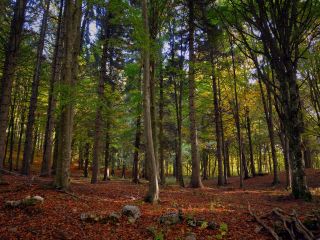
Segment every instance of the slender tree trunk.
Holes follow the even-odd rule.
[[[19,168],[19,164],[21,148],[22,138],[24,130],[25,118],[26,107],[23,104],[21,112],[20,125],[19,138],[18,142],[17,157],[16,155],[15,170],[19,171],[18,170]]]
[[[90,144],[88,143],[85,144],[84,160],[84,177],[87,178],[88,176],[88,170],[89,162],[90,148]]]
[[[99,165],[101,158],[102,154],[101,150],[102,136],[102,126],[103,122],[102,115],[104,95],[105,84],[106,78],[106,66],[108,55],[108,34],[107,23],[105,22],[104,25],[105,26],[103,31],[104,31],[102,39],[104,42],[103,49],[103,53],[101,58],[100,73],[97,92],[99,101],[98,106],[96,111],[95,126],[94,144],[93,149],[92,175],[91,183],[93,183],[94,184],[98,182],[99,172]],[[104,20],[105,21],[107,21],[107,17],[105,17]]]
[[[141,117],[139,114],[136,120],[136,129],[135,142],[134,147],[135,145],[134,151],[133,168],[132,174],[133,182],[135,183],[139,183],[139,151],[140,147],[141,129]]]
[[[13,169],[13,155],[14,139],[15,123],[14,125],[15,107],[16,103],[17,91],[15,91],[14,96],[13,102],[11,106],[11,110],[10,125],[10,130],[11,128],[10,135],[10,143],[9,156],[8,160],[9,164],[9,170],[12,171]]]
[[[242,152],[243,148],[241,133],[240,123],[239,112],[238,95],[237,91],[236,76],[235,63],[234,56],[234,52],[232,40],[230,40],[231,49],[232,57],[233,79],[234,77],[234,89],[235,107],[235,111],[234,115],[237,132],[237,138],[238,142],[239,154],[240,178],[240,188],[244,187],[243,186],[243,156]]]
[[[159,190],[157,174],[157,169],[155,156],[155,152],[153,144],[153,136],[151,120],[150,103],[151,99],[150,92],[150,38],[148,18],[148,9],[147,0],[142,0],[142,5],[143,25],[145,30],[146,38],[146,46],[142,47],[144,69],[143,74],[143,93],[144,125],[144,129],[146,149],[146,159],[150,164],[151,168],[149,185],[149,189],[145,198],[146,201],[153,203],[159,201]]]
[[[2,177],[2,171],[4,160],[6,141],[6,131],[8,123],[9,111],[10,104],[11,98],[12,87],[17,61],[18,54],[22,37],[22,31],[25,18],[25,12],[27,0],[17,0],[15,4],[14,10],[14,14],[12,19],[9,37],[5,51],[5,59],[2,74],[0,92],[1,90],[0,109],[0,182]]]
[[[196,119],[195,104],[195,64],[194,41],[195,24],[194,22],[195,18],[194,13],[194,0],[188,0],[189,16],[188,24],[189,30],[189,34],[188,38],[189,44],[189,104],[190,136],[191,149],[192,171],[190,185],[190,187],[196,188],[203,187],[201,180],[200,173],[200,166],[198,150],[197,131]]]
[[[165,177],[165,171],[164,166],[165,168],[164,159],[164,144],[163,140],[164,132],[163,128],[164,108],[164,90],[163,92],[164,85],[163,83],[162,64],[160,64],[160,68],[159,86],[160,90],[159,109],[159,136],[158,134],[159,140],[159,153],[160,173],[160,181],[161,185],[164,185],[166,180]]]
[[[254,178],[256,175],[254,160],[253,151],[252,141],[251,126],[251,122],[249,112],[249,108],[246,108],[246,118],[247,132],[249,144],[250,160],[251,173]]]
[[[106,133],[105,148],[105,158],[104,171],[104,175],[103,180],[105,181],[110,180],[109,171],[109,167],[110,149],[110,121],[111,120],[107,119]]]
[[[58,24],[56,34],[55,44],[54,51],[54,55],[51,70],[52,68],[52,74],[51,74],[48,98],[47,118],[46,123],[45,136],[44,145],[43,160],[42,160],[40,176],[49,176],[51,172],[50,170],[52,159],[53,138],[53,134],[55,126],[55,118],[54,113],[56,106],[56,97],[54,93],[55,86],[60,79],[61,69],[61,64],[63,56],[62,41],[62,19],[64,0],[60,0],[59,14],[58,19]]]
[[[259,84],[261,93],[261,97],[264,109],[267,124],[270,142],[271,148],[272,157],[274,173],[273,174],[274,176],[272,185],[273,184],[274,185],[279,183],[278,164],[277,155],[276,157],[275,141],[274,137],[273,120],[272,108],[271,91],[269,86],[266,86],[267,90],[267,100],[264,92],[260,78],[259,80]]]
[[[208,173],[207,175],[208,171],[208,154],[206,150],[203,150],[202,155],[203,170],[202,179],[204,180],[208,180]]]
[[[26,131],[24,147],[23,162],[21,173],[24,175],[29,175],[30,171],[30,163],[32,158],[33,148],[34,142],[33,144],[33,139],[35,119],[35,114],[37,106],[38,91],[39,87],[40,79],[41,69],[43,58],[42,58],[44,46],[45,38],[47,27],[48,13],[49,15],[50,0],[45,0],[45,7],[42,20],[39,40],[38,45],[36,60],[36,64],[34,72],[31,93],[30,102],[28,116]]]
[[[222,186],[224,184],[223,171],[223,159],[222,146],[223,148],[222,136],[221,121],[220,110],[218,93],[217,80],[215,74],[213,51],[211,51],[210,56],[211,56],[212,76],[212,80],[213,100],[214,106],[215,126],[216,133],[217,149],[217,154],[216,154],[218,162],[218,186]]]
[[[241,149],[242,156],[242,160],[244,175],[244,179],[248,179],[249,177],[248,165],[247,163],[245,151],[245,145],[243,140],[241,140],[242,144],[242,151]]]

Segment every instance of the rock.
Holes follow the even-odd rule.
[[[196,240],[196,234],[194,233],[188,233],[186,236],[185,240]]]
[[[183,220],[183,215],[181,210],[178,210],[178,212],[170,212],[163,215],[159,218],[159,222],[162,224],[171,225],[179,223]]]
[[[43,203],[44,199],[43,197],[39,196],[27,196],[27,197],[21,200],[13,201],[6,201],[5,204],[6,207],[10,207],[13,208],[18,207],[22,207],[33,206],[39,203]]]
[[[99,215],[92,213],[81,213],[80,218],[82,221],[89,222],[99,222],[101,218],[100,217]]]
[[[5,202],[5,206],[8,207],[14,208],[19,206],[21,204],[21,200],[17,200],[19,201],[7,201]]]
[[[141,215],[140,209],[136,206],[130,205],[125,205],[122,209],[122,214],[128,217],[131,221],[134,220],[134,221],[138,219]]]
[[[218,229],[219,225],[218,227],[218,224],[213,221],[209,221],[207,227],[207,229],[214,230]]]
[[[120,214],[116,212],[112,212],[112,213],[108,215],[108,220],[113,223],[118,223],[120,220],[121,216]]]

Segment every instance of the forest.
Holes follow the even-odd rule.
[[[320,0],[11,0],[0,0],[0,239],[151,239],[160,240],[240,239],[313,240],[320,239]]]

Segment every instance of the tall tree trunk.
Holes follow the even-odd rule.
[[[150,38],[148,18],[148,9],[147,0],[142,0],[142,5],[143,25],[145,30],[146,40],[146,46],[142,46],[143,60],[143,65],[144,69],[143,74],[143,93],[144,125],[144,129],[146,149],[146,159],[150,164],[150,170],[151,170],[150,174],[149,189],[145,198],[146,201],[151,203],[159,201],[159,190],[157,174],[157,169],[155,156],[155,152],[153,144],[153,135],[151,121],[150,103],[151,99],[150,92]]]
[[[102,40],[104,41],[103,47],[103,51],[101,59],[100,72],[97,92],[99,101],[98,106],[96,110],[95,127],[94,141],[93,150],[92,175],[91,183],[95,184],[98,182],[99,172],[99,164],[101,159],[102,153],[102,146],[101,148],[102,140],[102,131],[103,133],[102,126],[103,122],[102,115],[103,107],[104,93],[106,77],[106,70],[107,72],[106,66],[108,55],[108,38],[109,36],[107,26],[108,18],[107,16],[103,18],[104,23],[102,23],[104,27],[102,36]]]
[[[240,123],[239,112],[238,96],[236,78],[235,62],[234,57],[234,52],[232,40],[230,40],[231,49],[232,57],[233,79],[234,77],[234,90],[235,106],[234,115],[237,132],[237,136],[239,152],[239,156],[240,176],[240,188],[244,187],[243,186],[243,153],[242,155],[243,147],[241,133]]]
[[[109,171],[109,167],[110,149],[110,126],[111,124],[109,119],[107,119],[106,130],[105,148],[105,153],[104,170],[104,174],[103,181],[110,180]]]
[[[136,121],[136,130],[134,148],[135,146],[134,151],[133,168],[132,174],[133,182],[135,183],[139,183],[139,151],[140,147],[141,129],[141,117],[142,116],[138,115]]]
[[[174,84],[174,98],[175,102],[176,122],[177,124],[175,144],[176,150],[176,154],[174,168],[174,174],[176,178],[176,182],[182,187],[184,187],[183,173],[182,164],[182,110],[183,88],[183,77],[175,78],[174,72],[170,72],[170,77]],[[175,55],[174,27],[175,28],[173,25],[170,35],[171,59],[172,64],[174,63]],[[183,67],[183,47],[182,38],[181,36],[180,48],[181,54],[179,62],[179,68],[182,69]],[[178,78],[179,79],[179,83],[177,83]]]
[[[21,173],[24,175],[29,175],[30,171],[30,164],[32,156],[33,148],[34,142],[33,144],[33,139],[35,119],[35,114],[37,106],[38,91],[40,80],[41,69],[43,58],[42,58],[44,46],[45,38],[47,27],[48,13],[49,15],[50,0],[45,0],[45,7],[42,20],[40,34],[37,51],[36,62],[33,78],[31,93],[27,124],[24,147],[23,162]]]
[[[90,144],[88,143],[85,144],[84,160],[84,177],[87,178],[88,176],[88,168],[89,164],[90,148]]]
[[[251,123],[249,111],[249,109],[247,106],[246,111],[246,119],[247,131],[249,146],[250,157],[250,161],[251,173],[254,178],[256,175],[254,160],[253,151],[252,140],[251,127]]]
[[[274,134],[273,121],[272,106],[271,93],[270,86],[266,86],[267,92],[267,97],[266,99],[261,80],[259,78],[259,84],[261,93],[261,97],[264,109],[267,124],[270,142],[273,165],[274,172],[273,175],[273,183],[271,184],[275,185],[279,183],[278,164],[278,162],[276,154],[275,143]]]
[[[188,40],[189,42],[189,113],[190,127],[189,125],[190,133],[191,153],[192,167],[192,171],[190,185],[191,187],[196,188],[203,187],[201,180],[200,173],[200,166],[198,150],[196,117],[195,106],[195,64],[194,41],[195,24],[194,22],[195,18],[194,13],[194,0],[188,0],[189,16],[188,22],[189,32]]]
[[[25,119],[26,105],[25,107],[23,103],[21,107],[22,108],[21,111],[20,124],[18,146],[15,165],[15,170],[19,171],[19,166],[20,156],[21,148],[22,138],[24,130]]]
[[[14,10],[14,14],[12,19],[9,37],[5,51],[5,59],[2,74],[0,92],[1,90],[0,109],[0,182],[2,177],[2,171],[4,160],[6,141],[6,131],[8,123],[9,111],[10,104],[11,98],[12,86],[17,62],[17,58],[20,47],[22,36],[22,31],[25,18],[25,12],[27,0],[17,0],[15,4]]]
[[[222,138],[222,134],[221,121],[220,110],[218,93],[217,80],[215,74],[215,69],[213,51],[212,49],[210,53],[212,72],[211,76],[212,78],[212,84],[213,98],[214,108],[215,126],[216,134],[217,148],[217,152],[216,154],[218,162],[218,186],[222,186],[224,184],[223,171],[223,158],[222,149],[223,145]]]
[[[160,177],[160,181],[161,185],[164,185],[166,180],[165,178],[165,174],[164,155],[164,138],[163,140],[164,134],[163,126],[164,110],[164,92],[163,90],[164,86],[163,81],[164,81],[163,77],[162,68],[162,62],[160,65],[159,89],[160,90],[159,109],[159,136],[158,134],[159,140],[159,161]]]
[[[66,1],[64,11],[64,32],[63,36],[64,40],[64,59],[62,69],[61,85],[63,86],[65,91],[61,93],[61,99],[63,100],[61,106],[62,111],[61,112],[59,127],[59,139],[57,164],[55,180],[55,187],[63,189],[68,189],[69,187],[70,165],[71,161],[71,151],[72,139],[73,125],[74,105],[73,101],[65,101],[71,96],[73,96],[72,92],[75,85],[78,72],[78,57],[80,49],[80,32],[81,10],[82,0],[75,0],[75,2],[71,1]]]
[[[45,134],[43,158],[41,168],[40,176],[49,176],[51,172],[50,170],[52,159],[53,138],[53,134],[55,126],[55,118],[54,113],[56,106],[56,97],[54,93],[55,86],[60,79],[61,71],[61,64],[63,56],[62,41],[62,16],[63,12],[64,0],[60,0],[59,14],[58,19],[58,24],[56,34],[55,44],[54,51],[54,55],[51,70],[52,68],[52,73],[50,79],[49,93],[48,99],[47,118],[46,123]]]
[[[13,169],[13,156],[14,140],[14,136],[15,126],[14,122],[15,114],[15,109],[17,94],[17,89],[14,94],[14,96],[13,101],[11,106],[10,129],[10,143],[9,156],[8,160],[9,166],[9,170],[12,171]]]

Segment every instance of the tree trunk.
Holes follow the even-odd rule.
[[[165,168],[164,159],[164,141],[163,137],[164,135],[163,127],[164,109],[164,94],[163,90],[164,86],[163,81],[162,66],[162,62],[160,65],[160,71],[159,86],[160,90],[159,109],[159,136],[158,134],[159,140],[159,159],[160,167],[159,165],[160,171],[160,181],[161,185],[165,185],[165,180],[166,182],[165,175],[165,171],[164,166]]]
[[[133,168],[132,174],[133,182],[135,183],[139,183],[139,151],[140,147],[141,129],[141,117],[139,114],[136,120],[136,131],[135,140],[134,147],[135,145],[134,151]]]
[[[256,175],[254,160],[253,151],[252,141],[251,128],[251,122],[249,112],[249,108],[246,108],[246,119],[247,131],[249,146],[250,157],[250,161],[251,173],[254,178]]]
[[[192,171],[191,176],[190,187],[196,188],[203,187],[201,180],[200,173],[200,169],[198,149],[197,134],[196,118],[195,105],[195,64],[194,41],[195,24],[194,21],[194,0],[188,0],[189,16],[188,24],[189,30],[189,34],[188,38],[189,44],[189,113],[190,127],[189,125],[190,133],[191,153],[192,167]]]
[[[107,119],[106,133],[105,148],[105,158],[104,171],[104,175],[103,180],[105,181],[110,180],[109,171],[109,167],[110,149],[110,120]]]
[[[11,128],[10,135],[10,141],[9,158],[8,160],[9,164],[9,170],[12,171],[13,169],[13,156],[14,140],[14,136],[15,126],[14,122],[15,108],[16,103],[17,91],[15,91],[13,102],[11,108],[11,115],[10,124]]]
[[[1,83],[0,92],[1,90],[0,109],[0,182],[2,177],[2,171],[4,160],[6,141],[6,131],[8,123],[9,108],[10,104],[13,80],[16,67],[18,54],[22,37],[22,33],[25,16],[25,12],[27,0],[17,0],[15,4],[14,10],[14,14],[12,19],[9,37],[5,51],[5,60],[2,73]]]
[[[143,62],[144,71],[143,72],[143,94],[144,124],[144,128],[146,151],[145,153],[146,157],[146,161],[150,163],[151,168],[149,185],[149,189],[145,198],[146,201],[151,203],[159,201],[159,190],[157,174],[157,169],[155,156],[155,152],[153,144],[153,136],[151,120],[150,103],[151,99],[150,92],[150,38],[148,18],[148,11],[147,0],[142,0],[142,10],[143,20],[146,37],[146,46],[142,46]]]
[[[240,188],[244,187],[243,186],[243,153],[242,155],[243,146],[242,141],[240,124],[239,111],[238,97],[236,79],[235,61],[234,58],[234,52],[232,40],[230,40],[231,49],[232,57],[232,62],[234,86],[234,91],[235,105],[234,116],[237,132],[237,136],[239,152],[239,163],[240,169],[239,173],[240,177]]]
[[[33,149],[34,145],[33,140],[36,108],[37,108],[38,92],[40,80],[41,69],[43,58],[42,58],[44,46],[45,37],[47,28],[47,23],[49,11],[50,4],[50,0],[45,0],[45,7],[42,20],[40,34],[37,51],[36,62],[33,78],[31,93],[29,109],[27,123],[24,146],[23,163],[21,171],[22,175],[29,175],[30,171],[30,164],[32,157]]]
[[[88,172],[89,160],[90,148],[90,144],[88,143],[85,144],[84,160],[84,177],[87,178],[88,176]]]
[[[267,92],[267,98],[266,100],[264,92],[261,81],[259,78],[259,83],[261,94],[262,101],[264,109],[267,124],[270,142],[273,165],[274,172],[273,175],[273,180],[272,184],[275,185],[279,183],[278,165],[278,161],[277,159],[275,145],[273,119],[272,108],[271,91],[269,86],[266,86]]]
[[[56,108],[56,97],[54,93],[55,86],[60,79],[61,71],[61,64],[63,56],[62,41],[62,19],[64,0],[60,0],[59,14],[58,19],[58,24],[56,34],[55,44],[54,51],[54,55],[51,70],[52,68],[52,74],[51,74],[48,98],[47,118],[46,123],[45,136],[44,145],[43,160],[42,160],[40,176],[49,176],[51,172],[50,170],[52,159],[53,137],[53,133],[55,126],[55,119],[54,112]]]
[[[102,153],[102,146],[101,148],[102,140],[102,131],[103,133],[102,126],[103,122],[102,115],[104,95],[105,84],[106,78],[106,70],[107,72],[106,66],[108,55],[108,39],[109,35],[108,34],[107,23],[108,21],[106,16],[103,21],[107,21],[103,23],[104,29],[103,28],[104,33],[102,35],[102,39],[104,42],[103,47],[103,51],[101,59],[100,72],[97,91],[99,100],[97,110],[96,108],[95,129],[94,140],[93,151],[92,174],[91,184],[92,183],[94,184],[98,182],[99,172],[99,164],[101,159]]]
[[[222,138],[221,119],[220,112],[219,99],[218,95],[217,80],[215,74],[215,68],[214,64],[213,49],[210,54],[211,60],[212,74],[212,81],[213,99],[214,107],[215,127],[216,132],[217,150],[217,154],[216,154],[218,162],[218,186],[222,186],[224,184],[223,165],[223,158],[222,149],[223,145]]]
[[[26,108],[23,104],[21,112],[20,124],[20,128],[18,144],[17,154],[16,159],[15,166],[15,170],[17,170],[17,172],[19,168],[20,154],[21,150],[22,136],[24,131],[25,117]]]
[[[78,59],[80,44],[80,32],[81,10],[82,0],[76,0],[75,2],[69,1],[65,1],[64,16],[64,29],[65,31],[63,35],[64,41],[64,59],[62,69],[62,74],[61,83],[65,90],[61,94],[62,103],[60,107],[62,108],[60,119],[59,129],[58,154],[55,181],[55,187],[63,189],[69,189],[70,164],[71,162],[71,151],[72,139],[73,125],[74,105],[73,101],[65,101],[71,97],[74,88],[78,72]]]

